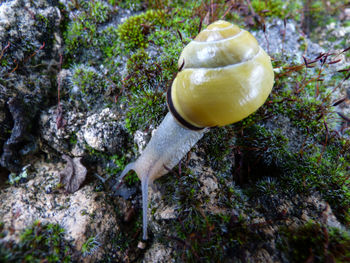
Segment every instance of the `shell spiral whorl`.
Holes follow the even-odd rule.
[[[210,25],[185,47],[178,61],[179,66],[184,63],[183,70],[178,73],[168,94],[168,100],[169,108],[175,117],[179,116],[183,119],[181,123],[191,128],[200,128],[227,125],[241,120],[255,111],[264,103],[272,89],[274,76],[270,58],[258,44],[255,38],[248,32],[228,22],[218,21]]]

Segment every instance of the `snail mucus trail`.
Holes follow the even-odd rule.
[[[135,171],[141,181],[142,189],[143,217],[143,239],[147,240],[147,224],[148,188],[154,180],[164,175],[177,164],[203,135],[207,131],[207,127],[224,126],[241,120],[257,110],[266,100],[272,89],[274,81],[274,75],[270,58],[250,33],[228,22],[220,20],[211,24],[183,49],[178,62],[179,66],[185,61],[183,68],[177,75],[171,87],[168,91],[167,98],[169,112],[155,132],[142,154],[135,162],[129,163],[121,174],[119,181],[131,170]]]

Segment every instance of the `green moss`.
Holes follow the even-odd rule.
[[[33,225],[24,230],[21,235],[19,243],[10,242],[0,243],[0,262],[5,262],[71,262],[72,245],[64,237],[64,229],[57,224],[43,224],[38,221],[36,221]],[[2,231],[1,226],[0,231]]]
[[[76,133],[75,133],[71,134],[71,135],[69,139],[69,142],[72,148],[74,146],[77,144],[77,137]]]
[[[112,5],[116,5],[120,7],[128,10],[137,11],[141,11],[142,9],[142,1],[140,0],[109,0],[109,3]]]
[[[98,45],[105,57],[110,59],[115,58],[116,55],[121,53],[120,46],[118,40],[118,32],[117,28],[113,25],[109,26],[108,26],[102,30],[99,36],[98,41]]]
[[[228,258],[233,260],[238,259],[240,254],[247,249],[251,249],[251,244],[256,244],[263,240],[263,236],[240,215],[225,211],[242,211],[246,208],[247,198],[240,189],[230,182],[230,175],[218,173],[215,175],[217,179],[219,192],[216,197],[215,208],[208,208],[209,197],[204,194],[202,183],[193,172],[182,164],[182,169],[175,168],[171,174],[165,177],[160,178],[158,182],[166,191],[162,194],[163,202],[167,205],[176,207],[176,219],[167,221],[167,229],[176,235],[170,237],[170,244],[168,235],[160,232],[154,232],[154,237],[159,241],[171,246],[176,251],[175,260],[190,262],[221,262]]]
[[[263,236],[241,216],[233,214],[220,213],[214,214],[210,213],[206,213],[198,206],[187,206],[186,209],[179,211],[177,218],[177,224],[174,225],[176,233],[176,243],[173,243],[176,259],[188,262],[222,262],[229,258],[234,260],[238,260],[240,254],[244,251],[252,248],[252,244],[256,245],[263,241]],[[167,226],[172,228],[173,222]],[[186,196],[193,199],[193,196]]]
[[[109,6],[105,3],[102,1],[94,0],[96,1],[89,1],[89,11],[91,16],[97,24],[98,23],[102,23],[106,22],[111,14],[111,10]]]
[[[8,180],[8,184],[18,186],[20,184],[28,181],[30,166],[31,165],[27,165],[22,168],[22,171],[17,174],[18,173],[10,173],[9,176]]]
[[[123,24],[119,25],[118,30],[118,34],[120,39],[124,44],[125,48],[128,49],[143,48],[147,46],[148,42],[147,36],[150,31],[154,30],[154,26],[163,26],[166,24],[167,16],[164,11],[156,10],[148,10],[148,11],[139,15],[133,16],[127,19]]]
[[[87,241],[83,243],[81,251],[83,254],[83,256],[91,255],[99,248],[100,244],[97,239],[97,236],[93,236],[85,240]]]
[[[310,143],[303,145],[301,140],[300,148],[296,149],[291,148],[287,140],[282,136],[278,130],[273,131],[269,131],[262,127],[255,125],[245,130],[245,135],[237,140],[237,147],[241,149],[245,155],[244,166],[251,166],[249,174],[243,175],[246,181],[254,181],[266,174],[279,177],[278,185],[279,193],[283,192],[286,194],[290,192],[303,194],[310,193],[315,190],[319,191],[325,200],[331,204],[332,208],[342,222],[349,223],[350,202],[348,197],[350,193],[349,184],[346,174],[350,161],[346,153],[349,146],[341,148],[339,138],[333,138],[329,140],[326,148]],[[259,191],[264,190],[262,193],[271,192],[270,186],[266,190],[266,186],[259,183],[255,186],[251,186]],[[245,148],[254,150],[248,152]],[[274,186],[273,192],[277,189]],[[308,140],[305,136],[304,141]]]
[[[48,27],[50,22],[48,18],[41,14],[37,14],[35,18],[36,22],[38,23],[37,26],[43,26],[44,28]]]
[[[140,48],[137,52],[132,55],[127,62],[127,67],[128,75],[124,81],[124,87],[133,92],[135,92],[141,87],[154,83],[154,78],[156,78],[157,73],[160,74],[157,70],[156,65],[152,62],[150,58],[143,48]]]
[[[103,1],[89,1],[81,0],[79,1],[75,1],[75,5],[72,6],[71,9],[78,9],[79,11],[72,21],[68,25],[67,30],[64,35],[66,47],[67,56],[75,56],[77,52],[81,52],[81,49],[89,47],[98,47],[100,39],[104,37],[104,35],[98,32],[98,27],[102,24],[108,21],[116,13],[116,9],[109,6]]]
[[[333,22],[338,22],[340,13],[343,9],[347,2],[346,0],[332,0],[327,2],[320,0],[315,1],[310,1],[308,5],[304,10],[304,15],[306,22],[305,27],[308,33],[313,37],[318,38],[315,28],[320,27],[324,28],[327,25]]]
[[[139,129],[143,130],[147,128],[151,125],[155,127],[158,125],[165,115],[167,110],[164,93],[158,92],[154,92],[151,86],[141,87],[144,89],[135,91],[130,99],[129,111],[127,112],[125,121],[126,125],[130,132],[133,132]]]
[[[142,213],[138,213],[132,216],[125,223],[125,215],[118,215],[121,216],[118,226],[122,229],[116,235],[112,234],[113,235],[107,234],[107,238],[112,249],[108,249],[108,250],[100,262],[124,262],[127,256],[129,261],[136,262],[142,261],[142,257],[145,250],[139,249],[138,246],[139,243],[142,238],[142,231],[139,230],[142,229]],[[115,213],[119,214],[121,212],[117,206]]]
[[[110,18],[110,12],[105,15],[106,19],[97,19],[92,15],[96,7],[102,15],[109,10],[98,3],[88,2],[80,0],[70,8],[79,10],[78,14],[70,24],[65,35],[68,59],[78,56],[83,58],[82,64],[88,65],[84,67],[73,67],[72,85],[75,89],[71,94],[71,98],[82,107],[95,100],[97,93],[116,94],[119,102],[127,101],[129,109],[126,121],[131,131],[141,128],[145,128],[146,122],[150,119],[152,123],[157,124],[165,113],[165,92],[177,69],[176,61],[182,48],[182,44],[177,31],[182,32],[183,42],[189,42],[191,36],[195,35],[198,30],[199,18],[193,19],[193,10],[177,8],[171,11],[155,10],[150,10],[129,18],[117,28],[112,26],[101,27],[101,23]],[[157,46],[162,47],[162,51],[156,60],[149,57],[147,52],[141,47],[146,47],[150,42]],[[128,56],[131,54],[127,64],[127,73],[125,77],[119,75],[121,63],[117,56]],[[98,72],[93,72],[92,67],[102,64],[106,67],[107,76],[99,76]],[[89,57],[89,53],[85,51],[93,48],[95,57]],[[80,56],[81,51],[86,53],[85,57]],[[120,90],[124,91],[122,98]],[[79,93],[75,90],[79,86]],[[115,1],[111,5],[115,6]],[[134,49],[134,53],[129,51]]]
[[[80,108],[85,109],[92,106],[94,101],[103,100],[103,96],[100,95],[109,92],[110,84],[103,75],[98,72],[92,67],[84,65],[76,65],[72,70],[71,84],[70,97]]]
[[[350,234],[337,228],[333,228],[314,222],[310,222],[293,230],[282,228],[282,239],[279,245],[281,250],[286,253],[292,262],[305,262],[311,258],[313,259],[313,262],[325,262],[329,261],[334,262],[345,262],[350,256]]]
[[[76,21],[69,24],[69,28],[65,36],[66,42],[66,48],[68,51],[77,49],[80,43],[80,39],[83,34],[84,30],[84,26],[82,22],[80,21]]]
[[[333,116],[327,84],[315,81],[323,69],[302,69],[295,67],[294,71],[290,71],[286,76],[284,72],[276,76],[275,87],[266,104],[257,112],[241,122],[234,125],[238,136],[236,146],[240,154],[244,156],[243,172],[249,169],[249,173],[239,176],[245,178],[245,183],[260,180],[266,173],[278,178],[281,191],[306,194],[316,190],[320,192],[325,200],[330,203],[338,218],[344,223],[349,224],[350,202],[348,198],[350,191],[349,181],[346,176],[350,161],[348,154],[350,143],[336,133],[331,133]],[[330,82],[336,81],[331,85],[337,85],[341,79],[335,75]],[[271,119],[271,122],[262,121]],[[271,124],[273,118],[275,125]],[[257,193],[256,189],[251,192]]]
[[[300,12],[297,10],[301,10],[302,6],[300,2],[298,1],[290,1],[286,3],[285,1],[279,0],[266,1],[260,0],[251,0],[251,4],[256,13],[257,13],[264,16],[269,16],[273,17],[284,18],[289,14],[293,14],[293,18],[296,20],[300,20]]]
[[[267,178],[263,178],[260,182],[259,180],[256,185],[256,189],[260,192],[261,195],[272,196],[270,195],[275,195],[280,193],[279,188],[280,190],[280,185],[276,178],[270,177],[265,177]]]
[[[210,131],[204,138],[199,141],[198,145],[203,149],[206,154],[205,157],[208,162],[212,168],[223,173],[229,171],[232,165],[232,162],[230,162],[230,158],[233,158],[234,154],[233,153],[233,148],[235,144],[235,138],[234,133],[231,126],[226,126],[228,127],[212,128]]]
[[[105,158],[108,159],[113,162],[113,166],[108,164],[105,168],[105,172],[110,176],[112,176],[120,174],[124,169],[127,163],[125,155],[120,155],[122,156],[116,155],[114,155],[110,157],[106,156]],[[130,172],[129,174],[124,177],[123,181],[127,186],[136,185],[139,181],[139,180],[136,173]]]
[[[304,52],[307,50],[307,41],[305,37],[301,36],[298,40],[298,41],[300,45],[300,49],[303,53]]]

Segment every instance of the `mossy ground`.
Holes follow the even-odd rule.
[[[342,231],[337,228],[328,227],[318,222],[308,222],[308,223],[298,228],[291,230],[281,229],[281,234],[282,238],[279,244],[280,249],[288,254],[292,262],[305,262],[309,261],[316,262],[348,262],[350,258],[350,236],[348,232]]]
[[[167,203],[177,206],[177,219],[169,221],[168,228],[176,235],[170,237],[163,233],[153,233],[153,240],[166,243],[176,249],[178,259],[197,261],[222,260],[228,257],[240,258],[244,250],[253,250],[270,237],[261,233],[260,226],[245,220],[243,213],[255,212],[247,204],[260,203],[260,210],[266,217],[270,217],[268,207],[279,201],[269,196],[309,195],[317,192],[329,203],[340,221],[348,227],[350,223],[349,156],[350,141],[335,131],[333,124],[337,122],[333,108],[329,86],[335,87],[347,77],[346,72],[326,76],[328,81],[322,81],[332,55],[324,61],[319,60],[313,64],[316,68],[308,68],[301,64],[292,64],[274,53],[274,66],[277,70],[274,90],[263,107],[250,117],[236,124],[223,128],[215,128],[198,144],[206,153],[205,161],[216,171],[220,189],[218,206],[227,211],[239,210],[243,214],[227,213],[213,213],[201,208],[209,201],[199,195],[200,185],[190,169],[184,168],[179,176],[167,177],[169,190],[164,198]],[[76,0],[70,4],[70,11],[76,13],[67,27],[65,41],[64,68],[74,68],[73,84],[80,89],[80,93],[69,91],[61,98],[76,100],[77,93],[84,102],[91,103],[103,99],[105,107],[123,108],[127,128],[132,133],[139,129],[144,130],[151,126],[157,126],[166,112],[165,93],[178,69],[177,60],[182,49],[197,33],[200,28],[200,18],[212,21],[222,18],[245,27],[262,28],[265,22],[274,19],[292,17],[302,24],[303,5],[302,1],[287,5],[282,1],[251,1],[251,6],[244,3],[237,7],[226,1],[155,1],[159,4],[138,1],[98,0],[94,1]],[[348,257],[346,250],[334,250],[332,246],[348,248],[349,239],[345,233],[330,229],[316,222],[291,232],[281,227],[281,250],[292,259],[306,259],[311,255],[294,240],[306,241],[310,234],[321,233],[321,237],[311,241],[312,256],[322,259],[330,255],[339,260]],[[116,239],[110,242],[127,254],[141,236],[141,217],[139,213],[130,231],[130,227]],[[92,150],[91,155],[107,167],[106,175],[119,172],[127,162],[127,152],[132,153],[134,149],[131,145],[124,156],[109,156]],[[330,8],[334,11],[329,17],[336,17],[339,8],[323,6],[324,1],[313,1],[312,10],[319,10],[308,14],[313,22],[309,28],[324,24],[323,13]],[[124,11],[118,7],[131,8],[137,12],[127,18],[117,27],[112,20]],[[329,240],[327,250],[320,251],[312,248],[326,244],[326,228]],[[234,168],[228,167],[229,158],[233,158]],[[337,1],[337,6],[345,5],[344,1]],[[134,183],[136,176],[131,176],[130,183]],[[84,105],[83,110],[92,109]],[[350,131],[344,130],[348,136]]]
[[[72,257],[73,247],[70,241],[66,240],[64,236],[64,229],[57,224],[48,224],[37,221],[22,232],[19,243],[10,242],[0,243],[0,261],[3,262],[72,262]],[[3,230],[3,224],[0,222],[0,238],[4,238],[6,235]]]

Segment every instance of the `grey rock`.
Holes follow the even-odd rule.
[[[59,27],[62,18],[56,1],[44,1],[14,0],[3,2],[0,6],[0,39],[2,54],[1,60],[3,65],[0,69],[0,83],[1,87],[0,92],[0,116],[8,116],[9,107],[8,104],[16,97],[15,101],[19,101],[26,114],[25,122],[13,119],[16,117],[11,114],[9,123],[7,118],[0,118],[0,125],[1,129],[7,128],[0,138],[0,147],[7,140],[6,149],[0,149],[0,154],[3,154],[1,165],[14,172],[20,171],[22,165],[22,158],[17,153],[23,144],[32,143],[34,145],[36,140],[32,129],[36,126],[33,121],[42,107],[48,103],[47,98],[52,90],[53,86],[51,82],[52,77],[55,73],[61,45],[61,40],[59,32]],[[19,129],[20,126],[21,135],[9,135]],[[31,154],[27,149],[22,151],[23,154]]]
[[[144,258],[142,262],[147,263],[152,263],[171,262],[175,262],[172,258],[171,256],[172,252],[173,252],[171,248],[167,248],[167,247],[160,243],[154,243],[146,252]]]
[[[43,223],[57,223],[65,229],[65,235],[67,240],[72,240],[75,248],[78,252],[81,251],[83,244],[91,237],[95,237],[98,244],[95,249],[93,255],[85,255],[84,262],[94,262],[106,253],[105,249],[110,240],[110,236],[118,234],[119,230],[119,226],[117,222],[114,207],[108,200],[107,194],[100,192],[94,192],[94,185],[86,185],[73,194],[69,194],[57,191],[57,186],[59,182],[59,174],[63,169],[65,163],[47,163],[42,160],[37,160],[32,166],[31,171],[37,175],[34,178],[18,186],[11,186],[1,191],[0,196],[1,200],[7,200],[0,203],[0,217],[8,234],[4,237],[0,238],[0,243],[12,240],[19,241],[21,231],[28,227],[36,220],[38,220]]]
[[[47,110],[42,112],[39,123],[39,128],[40,136],[44,144],[46,144],[51,148],[55,150],[60,153],[70,154],[74,156],[83,156],[85,153],[85,149],[84,142],[77,139],[77,134],[80,130],[83,124],[85,123],[86,113],[79,112],[73,111],[66,112],[66,103],[62,102],[61,106],[63,110],[63,118],[65,122],[65,125],[59,129],[57,129],[56,121],[57,117],[57,105]]]
[[[0,85],[0,149],[2,149],[5,142],[8,138],[10,136],[10,132],[13,125],[13,121],[11,119],[11,115],[8,109],[7,104],[8,97],[6,95],[6,90],[4,86]]]
[[[29,125],[30,117],[26,115],[28,111],[23,107],[23,101],[17,98],[10,98],[7,103],[9,110],[13,119],[14,123],[11,134],[9,138],[6,142],[3,148],[3,153],[0,160],[0,165],[6,167],[12,171],[20,171],[20,165],[18,151],[20,149],[20,145],[25,143],[27,141],[26,136],[27,138],[27,130]],[[23,153],[27,152],[22,150]]]
[[[112,110],[108,108],[104,108],[101,112],[93,114],[87,118],[85,124],[77,134],[78,139],[83,140],[92,148],[99,151],[106,152],[112,154],[121,153],[127,142],[127,132],[123,125],[118,121],[116,114],[114,114]]]
[[[63,113],[63,117],[66,123],[62,128],[58,129],[56,124],[57,112],[57,106],[53,107],[41,114],[40,121],[40,128],[41,138],[49,145],[57,151],[75,156],[83,156],[88,153],[89,147],[93,149],[111,154],[121,153],[125,147],[128,140],[128,134],[124,126],[118,121],[118,117],[111,109],[107,108],[95,113],[90,113],[91,115],[87,117],[88,113],[82,112],[77,112],[76,110],[66,111],[69,107],[66,102],[62,102]]]
[[[286,20],[286,26],[284,26],[284,20],[276,19],[271,22],[266,24],[266,34],[262,30],[258,31],[253,31],[251,32],[258,41],[260,46],[270,54],[270,55],[283,54],[285,59],[290,62],[295,61],[303,62],[302,56],[304,55],[311,60],[318,56],[321,52],[325,52],[324,48],[317,44],[313,42],[308,38],[305,35],[293,20]],[[305,40],[308,46],[306,54],[303,54],[304,50],[300,49],[302,44]]]

